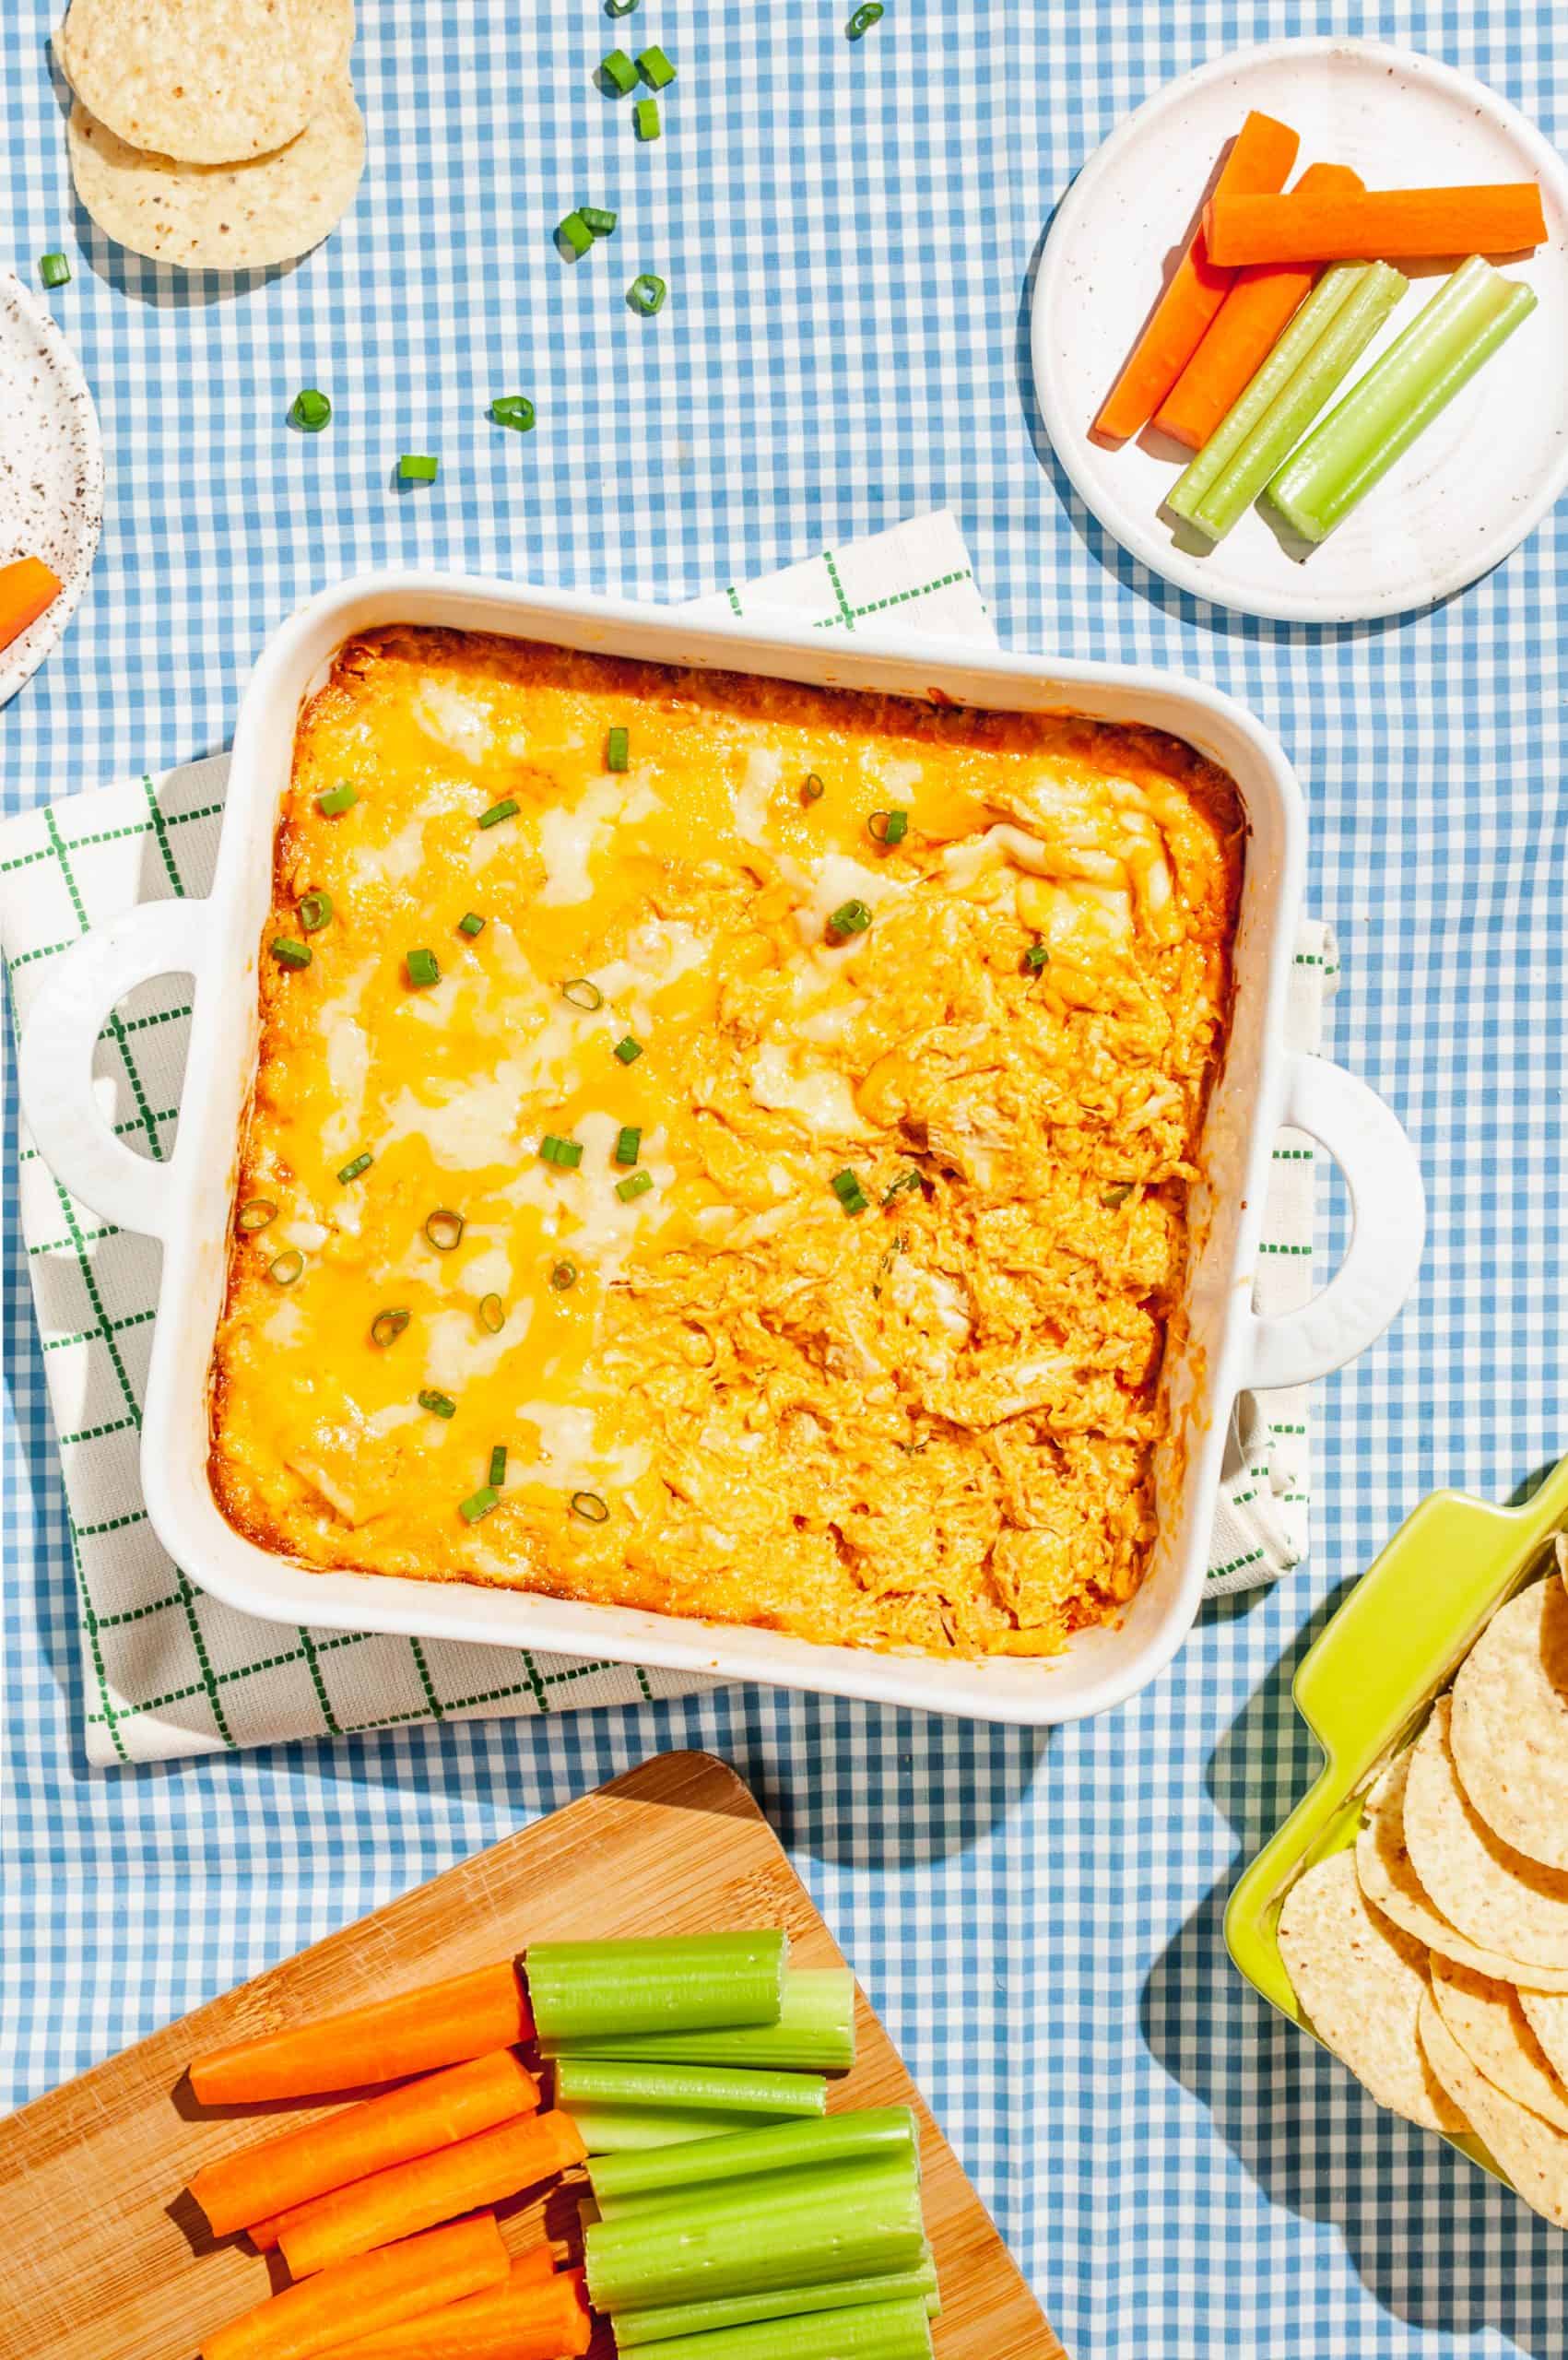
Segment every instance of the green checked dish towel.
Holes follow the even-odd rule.
[[[560,1712],[682,1693],[707,1683],[670,1673],[443,1642],[297,1630],[244,1617],[202,1593],[199,1567],[174,1567],[147,1525],[138,1477],[139,1410],[156,1299],[159,1251],[151,1241],[110,1228],[69,1198],[22,1132],[18,1189],[77,1572],[88,1758],[97,1764],[146,1761],[444,1718]],[[19,1025],[52,956],[140,901],[207,892],[217,856],[228,764],[223,756],[67,799],[0,826],[0,933]],[[698,604],[693,612],[742,616],[785,608],[826,629],[852,629],[864,619],[996,643],[954,519],[941,512]],[[1226,1591],[1268,1581],[1305,1552],[1305,1396],[1244,1399],[1233,1431],[1211,1547],[1211,1587]],[[100,1088],[121,1134],[154,1157],[170,1150],[178,1108],[189,1021],[182,978],[145,985],[114,1013],[100,1044]],[[1291,1133],[1278,1143],[1258,1287],[1260,1309],[1285,1311],[1310,1292],[1314,1198],[1310,1142]],[[1326,927],[1303,928],[1290,1022],[1293,1046],[1315,1050],[1336,961]]]

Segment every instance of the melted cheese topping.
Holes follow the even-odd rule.
[[[303,717],[280,825],[268,936],[300,936],[300,897],[324,890],[335,912],[302,971],[262,956],[262,1046],[237,1195],[280,1208],[265,1231],[236,1237],[214,1365],[211,1475],[234,1525],[308,1565],[498,1584],[782,1628],[846,1644],[950,1652],[1054,1652],[1074,1628],[1115,1615],[1139,1582],[1153,1536],[1152,1451],[1163,1429],[1160,1363],[1185,1277],[1186,1194],[1228,1009],[1241,820],[1231,785],[1174,740],[1055,717],[986,714],[644,667],[478,636],[393,629],[350,643]],[[651,1188],[625,1200],[616,1141],[631,1126]],[[465,1522],[498,1443],[508,1455],[497,1505]],[[458,1248],[437,1252],[422,1224],[436,1208],[463,1215]],[[872,913],[867,931],[838,940],[831,915],[851,899]],[[324,819],[316,797],[344,778],[360,790],[349,811]],[[880,849],[867,822],[896,806],[909,832]],[[609,727],[630,730],[630,770],[602,769]],[[547,1133],[581,1144],[575,1170],[541,1160]],[[431,949],[441,981],[411,986],[406,955]],[[286,1292],[267,1273],[289,1246],[306,1266]],[[847,1214],[831,1181],[848,1170],[868,1201]],[[408,1324],[383,1349],[371,1327],[389,1308]],[[584,1010],[560,987],[581,977],[604,999]],[[507,796],[518,814],[483,831],[477,815]],[[419,1404],[423,1390],[456,1402],[449,1420]],[[478,1314],[487,1295],[505,1309],[499,1334]]]

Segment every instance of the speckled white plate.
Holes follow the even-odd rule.
[[[53,649],[78,603],[96,552],[103,509],[103,459],[97,412],[77,359],[49,312],[14,277],[0,273],[0,562],[23,555],[40,556],[61,579],[64,589],[42,616],[0,654],[0,705],[16,693]]]
[[[1519,544],[1568,484],[1568,166],[1524,116],[1480,84],[1433,59],[1370,41],[1326,38],[1286,41],[1228,53],[1159,91],[1113,135],[1084,167],[1058,208],[1038,270],[1031,322],[1035,386],[1050,442],[1087,506],[1114,537],[1151,569],[1187,590],[1244,613],[1333,624],[1400,612],[1449,596],[1487,572]],[[1215,548],[1160,509],[1187,454],[1154,431],[1114,450],[1091,442],[1089,429],[1159,292],[1169,251],[1185,241],[1219,152],[1252,108],[1278,116],[1301,134],[1300,159],[1350,163],[1371,187],[1535,179],[1542,185],[1549,241],[1506,271],[1535,288],[1539,307],[1343,525],[1310,554],[1286,548],[1256,507]],[[1376,357],[1436,290],[1433,279],[1418,276],[1367,358]]]

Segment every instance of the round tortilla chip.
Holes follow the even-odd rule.
[[[1360,2080],[1377,2102],[1423,2127],[1444,2130],[1465,2127],[1425,2064],[1417,2033],[1417,2015],[1428,1982],[1423,1948],[1371,1909],[1360,1887],[1352,1854],[1344,1850],[1318,1863],[1291,1886],[1281,1909],[1278,1929],[1279,1947],[1299,2001],[1321,2039]]]
[[[129,148],[77,102],[69,122],[69,148],[76,188],[89,215],[109,235],[133,251],[187,268],[253,269],[296,259],[326,237],[351,203],[364,165],[364,123],[346,78],[329,92],[321,111],[290,146],[248,163],[220,166],[185,164]]]
[[[1466,1797],[1456,1768],[1449,1740],[1451,1699],[1438,1698],[1427,1725],[1413,1748],[1404,1806],[1405,1839],[1415,1871],[1433,1904],[1461,1932],[1529,1965],[1568,1969],[1568,1874],[1533,1860],[1494,1835]]]
[[[1526,2018],[1553,2071],[1568,2086],[1568,1995],[1520,1988],[1518,1995]]]
[[[71,86],[91,114],[126,144],[184,162],[234,163],[281,148],[302,132],[348,52],[353,37],[352,0],[74,0],[56,41],[57,53]]]
[[[1409,1749],[1388,1764],[1365,1798],[1365,1817],[1355,1846],[1357,1874],[1365,1896],[1383,1915],[1427,1946],[1484,1976],[1549,1992],[1568,1994],[1568,1972],[1530,1968],[1468,1940],[1439,1913],[1422,1886],[1406,1849],[1403,1823],[1405,1796],[1412,1755]]]
[[[1479,2071],[1500,2090],[1561,2130],[1568,2133],[1568,2094],[1531,2027],[1515,1988],[1429,1953],[1429,1967],[1433,1996],[1444,2024]]]
[[[1450,1740],[1456,1765],[1468,1800],[1492,1831],[1510,1846],[1546,1865],[1568,1871],[1568,1587],[1550,1577],[1531,1585],[1499,1610],[1460,1669],[1454,1684]]]
[[[1432,2071],[1524,2200],[1545,2217],[1568,2228],[1568,2137],[1497,2089],[1474,2067],[1445,2025],[1432,1994],[1422,2000],[1419,2021],[1421,2041]]]

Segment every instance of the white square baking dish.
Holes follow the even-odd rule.
[[[61,957],[29,1021],[20,1060],[21,1098],[38,1146],[68,1188],[105,1219],[161,1239],[164,1263],[141,1440],[143,1488],[154,1529],[191,1578],[237,1609],[271,1621],[425,1635],[629,1661],[1019,1723],[1047,1725],[1110,1707],[1154,1677],[1184,1640],[1202,1596],[1211,1513],[1228,1419],[1238,1390],[1305,1382],[1345,1363],[1382,1332],[1415,1280],[1425,1218],[1419,1166],[1401,1128],[1378,1098],[1341,1068],[1286,1048],[1282,1025],[1302,892],[1304,821],[1301,793],[1280,747],[1241,707],[1210,689],[1164,673],[978,651],[971,643],[867,633],[831,637],[788,621],[732,627],[602,598],[432,574],[378,574],[325,592],[274,634],[256,667],[239,715],[219,861],[211,899],[147,904]],[[324,681],[337,647],[359,631],[395,622],[483,631],[653,661],[1011,710],[1062,711],[1171,731],[1228,771],[1244,800],[1249,832],[1235,962],[1232,1034],[1206,1125],[1185,1326],[1165,1372],[1173,1416],[1157,1478],[1159,1536],[1147,1579],[1120,1626],[1082,1633],[1058,1658],[955,1660],[846,1649],[770,1632],[460,1584],[317,1572],[261,1550],[226,1524],[208,1490],[208,1362],[223,1294],[239,1134],[257,1053],[257,953],[270,895],[273,834],[301,703]],[[110,1132],[90,1089],[93,1044],[108,1010],[138,983],[171,972],[193,976],[195,1012],[177,1143],[168,1163],[141,1159]],[[1327,1287],[1289,1317],[1261,1320],[1252,1304],[1258,1233],[1274,1136],[1288,1122],[1321,1141],[1347,1175],[1355,1225],[1345,1261]]]

